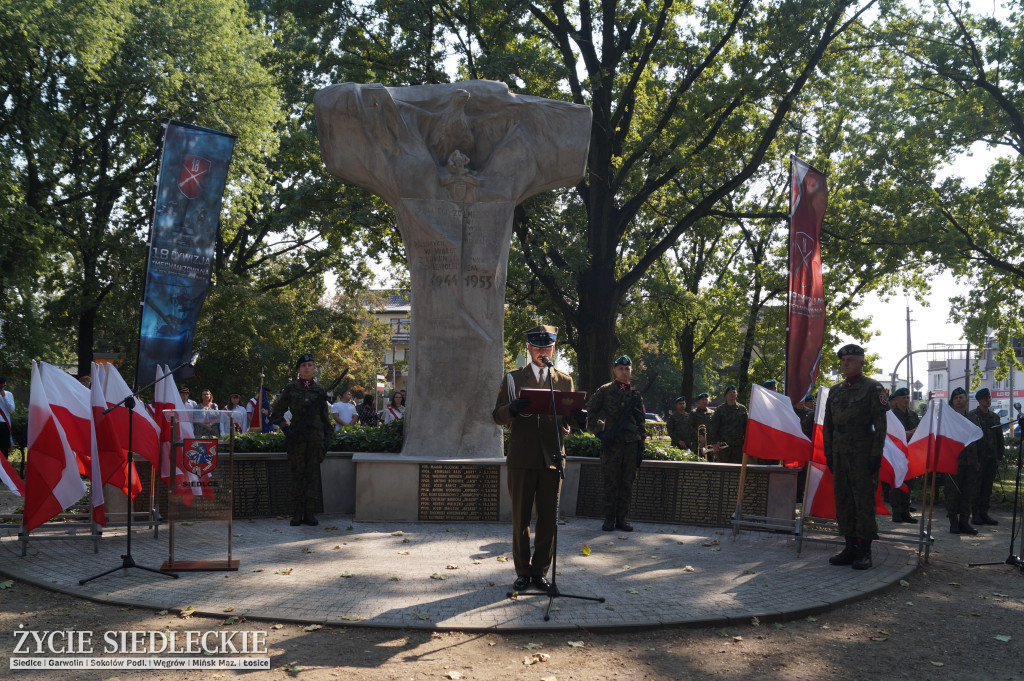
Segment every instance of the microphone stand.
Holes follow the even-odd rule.
[[[1014,566],[1024,573],[1024,557],[1014,553],[1014,542],[1017,530],[1018,508],[1021,484],[1022,464],[1024,460],[1024,416],[1018,408],[1018,416],[1016,422],[1021,430],[1021,434],[1018,438],[1018,446],[1014,496],[1012,522],[1010,536],[1009,555],[1003,562],[968,563],[968,567],[999,565],[1007,565]],[[1024,521],[1021,528],[1024,529]],[[1024,546],[1024,539],[1021,544]],[[1011,425],[1011,435],[1013,430]],[[1024,553],[1024,547],[1021,552]]]
[[[605,602],[605,598],[570,594],[560,592],[557,585],[558,522],[560,514],[560,499],[561,483],[564,479],[564,469],[562,451],[562,441],[557,414],[557,408],[553,383],[553,363],[546,357],[541,356],[542,361],[548,369],[548,380],[554,429],[557,448],[553,458],[559,482],[555,490],[555,506],[553,536],[553,547],[550,586],[546,595],[550,598],[543,617],[545,621],[550,621],[550,613],[554,599],[560,597],[601,602]],[[511,597],[513,592],[508,592],[506,597]]]
[[[131,490],[135,470],[132,447],[133,441],[133,413],[136,395],[153,386],[158,382],[165,379],[179,369],[196,361],[198,354],[189,359],[151,383],[141,389],[131,393],[119,402],[101,412],[105,415],[117,408],[123,406],[129,409],[128,432],[128,453],[127,457],[129,494],[127,502],[128,506],[127,523],[127,537],[126,554],[121,555],[122,561],[121,565],[87,578],[79,580],[80,585],[115,572],[121,569],[136,568],[178,579],[178,574],[136,564],[131,552],[132,536],[132,522],[133,508]]]

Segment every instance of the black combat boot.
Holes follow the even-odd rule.
[[[950,528],[949,532],[952,534],[960,534],[960,525],[959,516],[954,515],[949,517],[950,523]]]
[[[302,518],[302,522],[307,525],[316,526],[319,524],[317,519],[314,514],[314,506],[313,502],[307,502]]]
[[[845,536],[846,545],[844,549],[839,553],[833,556],[829,560],[829,564],[837,566],[844,566],[852,564],[858,554],[857,537]]]
[[[611,531],[615,529],[615,522],[616,520],[614,515],[610,515],[605,517],[602,527],[602,531]]]
[[[992,518],[986,513],[981,513],[979,517],[982,524],[995,526],[999,524],[998,521]]]
[[[851,564],[854,570],[865,570],[872,567],[871,544],[873,540],[867,539],[862,539],[859,541],[858,554]]]
[[[960,534],[974,535],[978,535],[978,530],[969,523],[966,516],[962,515],[959,518],[959,530]]]
[[[293,517],[290,522],[290,526],[298,526],[302,524],[304,511],[303,509],[303,505],[300,503],[296,505],[295,510]]]
[[[615,528],[619,530],[628,532],[632,532],[634,528],[628,520],[627,518],[623,517],[624,518],[617,519],[615,523]]]

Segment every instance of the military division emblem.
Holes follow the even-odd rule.
[[[215,469],[217,465],[217,439],[185,439],[183,444],[184,448],[183,462],[185,470],[197,476],[205,476]]]
[[[183,159],[177,184],[180,191],[189,199],[196,199],[201,195],[211,166],[211,161],[197,156],[187,156]]]

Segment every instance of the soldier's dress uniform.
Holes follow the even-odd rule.
[[[601,386],[588,399],[586,406],[588,413],[588,430],[596,433],[601,430],[596,421],[604,420],[604,429],[610,431],[628,405],[637,397],[632,413],[625,417],[619,429],[610,442],[603,440],[601,454],[603,490],[603,509],[606,527],[612,519],[616,528],[623,529],[632,528],[628,521],[633,485],[638,471],[638,455],[642,450],[646,436],[645,427],[645,412],[642,397],[633,386],[614,380]]]
[[[686,443],[690,443],[689,414],[686,412],[680,413],[676,411],[669,416],[666,425],[667,431],[672,444],[675,447],[680,448],[678,443],[681,441]]]
[[[970,411],[967,416],[983,430],[983,438],[975,443],[979,467],[974,495],[972,502],[972,514],[971,523],[976,524],[997,525],[998,521],[991,518],[988,514],[993,484],[998,471],[998,466],[1005,449],[1005,441],[998,414],[991,410],[983,411],[980,407]],[[986,387],[976,392],[976,400],[991,395]]]
[[[889,493],[889,499],[892,512],[892,522],[917,522],[910,514],[910,494],[897,488],[892,488]],[[917,428],[920,422],[920,418],[917,413],[909,409],[905,411],[899,409],[893,403],[891,407],[894,415],[907,431]],[[898,397],[902,394],[908,394],[907,389],[902,388],[894,393],[893,397]]]
[[[846,540],[844,552],[830,559],[831,564],[870,568],[870,543],[878,537],[875,513],[875,495],[879,480],[879,472],[886,435],[886,413],[889,409],[887,393],[879,382],[862,374],[832,386],[825,408],[823,427],[824,454],[833,476],[835,503],[839,530]],[[840,359],[847,354],[863,354],[863,349],[848,345],[840,350]]]
[[[334,432],[334,425],[330,412],[325,389],[314,380],[296,379],[286,385],[271,406],[270,421],[282,428],[286,435],[285,446],[291,477],[290,493],[295,509],[295,515],[291,523],[296,526],[302,522],[311,525],[319,524],[314,515],[314,507],[319,491],[317,487],[319,470]],[[285,425],[284,414],[291,410],[291,425]],[[297,364],[307,361],[313,361],[311,355],[303,355]]]
[[[532,365],[528,364],[507,374],[502,381],[492,417],[496,424],[510,426],[510,435],[507,447],[507,483],[512,505],[512,550],[514,566],[518,577],[531,580],[543,589],[543,580],[553,560],[556,516],[556,498],[561,482],[555,466],[555,456],[564,456],[564,450],[559,450],[555,428],[562,429],[566,424],[565,418],[546,415],[512,414],[510,404],[523,388],[548,389],[547,379],[538,380]],[[552,378],[555,391],[574,391],[574,383],[569,375],[552,368]],[[535,333],[552,334],[551,346],[558,328],[542,326],[528,331],[528,339]],[[531,556],[530,523],[534,507],[537,514],[533,551]]]
[[[700,454],[700,445],[698,437],[698,432],[701,426],[704,426],[707,439],[707,444],[711,444],[710,433],[710,425],[714,410],[709,408],[702,408],[697,406],[690,412],[688,421],[689,425],[690,433],[691,450],[696,454]],[[703,392],[702,395],[707,396]]]
[[[718,406],[710,418],[709,437],[709,444],[724,442],[728,447],[720,450],[716,455],[716,462],[737,464],[742,463],[742,453],[748,414],[746,407],[738,402],[732,405],[724,404]]]
[[[979,531],[970,524],[973,497],[977,482],[979,468],[976,443],[970,443],[958,454],[958,467],[955,475],[946,474],[944,492],[946,501],[947,517],[950,523],[950,533],[976,535]],[[949,401],[952,406],[953,397],[966,392],[961,386],[953,391]],[[966,417],[978,426],[978,420],[969,412]]]

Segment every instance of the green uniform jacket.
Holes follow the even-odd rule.
[[[979,462],[988,459],[1001,460],[1005,449],[1005,442],[1002,428],[994,427],[1000,423],[1000,417],[993,411],[983,412],[978,408],[970,411],[967,416],[983,430],[983,437],[974,443],[977,454],[976,455]]]
[[[881,457],[886,437],[886,413],[889,409],[888,400],[883,387],[880,383],[861,374],[849,387],[844,380],[831,387],[826,405],[823,426],[824,457],[830,462],[834,456],[859,457]]]
[[[530,364],[504,375],[492,416],[497,425],[510,425],[510,435],[507,453],[507,468],[540,469],[554,466],[553,456],[558,449],[553,416],[548,415],[530,415],[520,414],[513,418],[509,412],[509,382],[512,381],[512,395],[517,398],[522,388],[547,389],[549,385],[537,381]],[[570,376],[556,369],[551,369],[555,391],[574,391],[574,383]],[[557,428],[564,428],[566,421],[565,417],[557,417]],[[564,449],[559,453],[564,455]]]
[[[909,431],[917,428],[920,422],[920,418],[917,413],[911,410],[903,411],[893,406],[892,411],[894,415],[904,427],[906,431]]]
[[[728,444],[734,451],[730,454],[734,457],[741,453],[744,441],[748,414],[747,409],[744,405],[737,403],[731,406],[727,404],[720,405],[711,417],[709,431],[709,444],[724,442]]]
[[[314,381],[310,387],[304,387],[298,379],[287,384],[283,390],[275,399],[271,408],[270,421],[283,428],[290,428],[291,434],[289,439],[315,440],[325,444],[334,434],[334,424],[328,403],[325,389],[318,383]],[[290,427],[284,425],[284,413],[290,410],[292,415]]]
[[[674,412],[669,417],[667,421],[667,431],[673,446],[678,446],[679,441],[685,441],[688,445],[690,441],[689,413],[682,413]]]
[[[605,422],[603,429],[610,430],[614,427],[621,413],[633,399],[634,395],[640,395],[638,390],[632,387],[625,391],[619,390],[616,380],[601,386],[591,395],[586,404],[588,412],[588,431],[596,433],[602,429],[596,422],[602,418]],[[630,416],[625,418],[620,426],[614,442],[621,443],[641,442],[646,438],[645,423],[646,419],[642,396],[640,396]]]
[[[711,444],[710,425],[714,410],[710,409],[701,410],[699,407],[695,407],[689,414],[689,422],[691,447],[695,449],[698,445],[698,428],[702,425],[707,427],[707,444]]]

